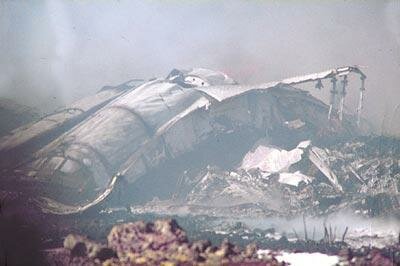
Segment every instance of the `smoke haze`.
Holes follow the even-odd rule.
[[[24,104],[39,107],[46,112],[92,93],[105,85],[115,85],[133,78],[165,77],[172,68],[204,67],[223,71],[241,83],[256,83],[277,80],[295,75],[310,73],[344,65],[360,65],[368,77],[364,114],[377,128],[391,120],[400,97],[400,1],[200,1],[63,1],[59,0],[43,1],[14,1],[0,0],[0,97],[12,98]],[[356,98],[355,92],[350,94],[348,105],[354,105]],[[350,85],[354,90],[359,88],[359,82]],[[399,130],[390,125],[388,130]]]

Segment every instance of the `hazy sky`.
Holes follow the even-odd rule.
[[[254,83],[270,81],[344,65],[361,65],[367,75],[366,114],[376,125],[382,124],[383,115],[392,116],[393,110],[400,100],[400,1],[248,1],[75,1],[16,1],[0,0],[0,97],[14,98],[23,103],[39,107],[47,111],[61,104],[65,104],[96,91],[104,85],[115,85],[132,78],[165,77],[172,68],[206,67],[223,71],[242,83]],[[352,92],[348,104],[352,104],[355,99]],[[358,82],[353,88],[359,88]]]

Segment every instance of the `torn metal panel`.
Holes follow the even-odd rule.
[[[277,180],[281,183],[286,184],[293,186],[298,186],[300,182],[304,182],[307,184],[311,182],[312,180],[312,178],[301,173],[299,172],[301,171],[297,171],[293,173],[287,173],[289,172],[279,174],[279,180]]]
[[[324,174],[333,186],[338,192],[343,192],[343,189],[338,180],[337,177],[329,167],[328,156],[324,150],[317,147],[312,147],[309,152],[309,158],[312,163]]]
[[[307,147],[311,143],[308,141],[303,141],[294,149],[289,151],[282,149],[277,148],[266,145],[259,145],[253,150],[246,154],[242,161],[241,168],[247,171],[254,169],[269,173],[274,173],[283,171],[287,170],[291,165],[296,163],[300,161],[304,152],[303,149]]]
[[[344,67],[333,69],[328,70],[321,72],[285,79],[281,81],[277,81],[255,85],[250,86],[236,85],[231,85],[203,87],[198,87],[195,89],[201,90],[205,92],[216,99],[220,101],[236,96],[251,90],[267,90],[274,87],[278,85],[295,85],[312,81],[317,81],[322,79],[331,78],[337,76],[346,75],[352,72],[356,73],[364,77],[365,76],[358,67],[354,66],[347,66],[349,67]]]
[[[282,82],[280,83],[287,84],[296,84],[311,81],[317,81],[321,79],[328,78],[335,75],[336,74],[336,70],[334,69],[325,71],[322,72],[305,75],[295,77],[282,80]]]
[[[219,101],[222,101],[249,91],[260,89],[266,90],[273,87],[277,86],[280,82],[273,82],[269,83],[260,85],[223,85],[219,86],[201,87],[196,87],[196,89],[204,92]]]

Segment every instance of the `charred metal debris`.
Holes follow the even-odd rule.
[[[362,114],[366,75],[357,66],[348,66],[258,85],[241,85],[223,73],[199,68],[186,71],[174,70],[164,79],[155,79],[150,81],[132,80],[115,87],[105,87],[95,95],[83,99],[27,125],[18,128],[0,139],[0,150],[3,188],[35,190],[41,196],[36,200],[43,211],[58,214],[71,214],[83,212],[103,204],[118,190],[117,204],[129,205],[132,212],[170,212],[184,206],[196,213],[226,215],[252,215],[293,214],[305,212],[321,214],[344,208],[351,208],[368,216],[399,209],[399,161],[398,140],[379,137],[365,136]],[[350,74],[360,78],[358,107],[356,114],[345,113],[345,98],[350,87]],[[330,84],[330,104],[325,104],[306,91],[292,86],[313,82],[317,89],[323,89],[328,80]]]

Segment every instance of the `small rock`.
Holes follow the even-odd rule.
[[[255,256],[258,249],[256,244],[254,243],[251,244],[248,244],[245,248],[244,252],[243,252],[245,257],[248,258],[256,257]]]
[[[97,258],[101,261],[105,261],[112,258],[116,258],[117,256],[114,250],[111,249],[106,247],[103,247],[97,252],[96,257]]]
[[[208,240],[199,240],[201,241],[197,241],[192,244],[191,247],[192,250],[202,253],[203,252],[209,247],[211,246],[211,242]]]
[[[99,257],[99,252],[105,252],[101,250],[106,248],[102,245],[88,239],[86,237],[74,234],[70,234],[65,238],[64,243],[64,248],[71,250],[71,256],[74,257],[76,256],[81,257],[97,258]],[[103,256],[103,253],[100,255]]]
[[[85,243],[81,242],[77,242],[71,250],[71,256],[74,257],[86,257],[87,253],[87,249]]]

